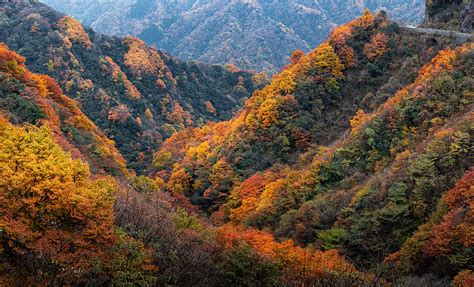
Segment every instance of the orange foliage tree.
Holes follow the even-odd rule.
[[[167,114],[167,118],[169,121],[174,123],[178,125],[182,125],[184,124],[188,125],[192,124],[191,116],[189,112],[185,111],[182,107],[179,102],[175,101],[173,106],[172,111]]]
[[[295,50],[290,57],[290,61],[292,65],[299,63],[304,56],[304,52],[301,50]]]
[[[354,134],[358,131],[367,123],[372,119],[372,115],[368,115],[361,109],[359,109],[354,117],[350,120],[351,132]]]
[[[191,176],[187,173],[185,169],[176,164],[171,175],[169,180],[167,184],[167,188],[173,193],[179,194],[182,195],[186,195],[189,191],[191,187],[191,180],[192,180]]]
[[[388,45],[388,39],[386,35],[381,33],[376,33],[372,38],[371,42],[364,45],[364,54],[370,61],[374,61],[379,58],[385,54],[388,48],[387,43]]]
[[[114,122],[117,121],[123,123],[128,119],[132,117],[132,116],[128,108],[125,104],[121,104],[109,110],[108,117],[109,120]]]
[[[329,37],[329,41],[330,41],[332,45],[337,47],[346,45],[347,42],[352,36],[353,38],[352,25],[348,24],[346,25],[342,25],[335,28],[331,33]]]
[[[10,74],[16,78],[20,80],[25,81],[26,72],[25,63],[25,58],[21,56],[14,52],[10,51],[4,43],[0,43],[0,59],[1,67],[3,71]]]
[[[340,48],[339,48],[337,52],[342,62],[346,68],[349,68],[356,67],[358,62],[357,56],[353,48],[349,46],[344,46]]]
[[[214,114],[216,114],[216,109],[212,103],[211,101],[206,101],[205,104],[206,109],[209,113]]]
[[[282,176],[280,173],[276,173],[269,171],[262,173],[256,173],[243,182],[238,186],[233,189],[228,203],[226,208],[230,208],[230,222],[233,224],[241,224],[255,211],[271,207],[271,201],[274,197],[277,190],[282,186],[282,181],[277,179]]]
[[[129,36],[124,39],[124,42],[129,46],[129,51],[124,55],[125,64],[130,67],[134,74],[140,76],[144,74],[156,74],[160,71],[164,73],[162,70],[165,66],[163,61],[158,53],[155,49],[149,49],[144,42],[137,38]]]
[[[400,250],[386,258],[386,262],[394,262],[406,271],[413,266],[421,265],[427,261],[441,260],[442,262],[448,258],[450,263],[451,267],[462,268],[470,260],[469,251],[474,245],[473,235],[474,233],[474,169],[466,171],[464,175],[456,184],[454,188],[444,195],[438,207],[438,211],[429,222],[420,226],[418,230],[413,236],[408,239]]]
[[[474,246],[474,169],[467,172],[464,176],[456,185],[453,189],[444,196],[443,201],[449,211],[443,218],[443,220],[432,228],[428,239],[424,245],[423,250],[425,253],[431,256],[448,255],[452,253],[454,246],[463,246],[467,248]]]
[[[70,16],[66,16],[61,19],[58,23],[65,36],[64,40],[69,48],[71,47],[71,43],[79,43],[88,48],[92,48],[92,43],[88,35],[79,22]]]
[[[451,284],[451,286],[455,287],[459,287],[474,286],[474,272],[471,270],[464,270],[460,272],[454,277],[454,278]]]
[[[352,22],[345,25],[340,26],[334,29],[328,39],[330,44],[335,48],[337,53],[345,67],[349,68],[357,66],[357,56],[353,48],[347,44],[348,40],[353,37],[352,29],[354,25]]]
[[[105,61],[110,65],[111,71],[110,71],[115,82],[122,84],[125,88],[130,98],[135,99],[139,98],[142,96],[141,95],[137,88],[130,81],[127,77],[125,73],[121,70],[120,66],[113,61],[113,59],[107,56],[106,58],[105,56]]]
[[[325,277],[330,277],[329,282],[335,283],[334,278],[347,276],[360,283],[364,282],[365,280],[369,281],[372,277],[358,272],[354,266],[347,261],[335,250],[324,252],[298,247],[290,240],[281,243],[276,241],[270,233],[253,229],[243,229],[238,227],[224,226],[218,229],[217,238],[219,243],[227,249],[234,248],[243,242],[249,245],[261,256],[279,263],[283,266],[283,270],[282,279],[291,285],[297,285],[312,282],[324,282]]]

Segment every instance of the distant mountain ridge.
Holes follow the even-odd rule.
[[[383,0],[372,1],[346,0],[329,1],[291,0],[287,1],[245,0],[133,0],[109,1],[43,0],[43,2],[59,10],[72,15],[99,32],[123,36],[129,34],[139,37],[149,44],[153,44],[166,51],[183,59],[190,59],[217,64],[233,63],[242,68],[277,72],[288,60],[288,56],[293,50],[300,49],[306,52],[324,40],[333,28],[358,16],[367,8],[373,11],[383,9],[394,19],[412,24],[421,23],[424,13],[424,0],[397,0],[393,1]]]

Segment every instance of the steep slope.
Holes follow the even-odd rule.
[[[273,79],[272,83],[254,94],[246,103],[245,108],[230,122],[220,123],[194,130],[188,130],[174,136],[167,141],[155,160],[155,165],[162,165],[170,172],[173,165],[167,162],[184,159],[185,163],[196,164],[196,157],[201,160],[201,152],[205,163],[207,157],[217,162],[223,156],[239,175],[247,176],[278,163],[294,163],[300,154],[313,148],[315,144],[328,144],[339,138],[350,126],[349,121],[359,108],[369,112],[385,101],[394,93],[408,84],[416,78],[418,70],[435,55],[437,50],[441,49],[450,43],[450,39],[439,38],[437,42],[428,36],[415,36],[401,31],[396,23],[391,23],[382,13],[374,17],[369,13],[360,18],[335,30],[326,42],[305,56],[296,51],[292,56],[293,64]],[[185,153],[188,148],[193,148],[193,152]],[[418,37],[422,41],[415,41]]]
[[[457,48],[450,38],[413,35],[400,30],[382,14],[374,16],[368,14],[336,29],[324,43],[306,55],[292,54],[292,64],[273,79],[272,83],[253,95],[239,114],[230,121],[187,130],[176,134],[166,141],[155,157],[158,178],[164,181],[163,187],[178,197],[184,195],[210,214],[214,223],[266,230],[282,241],[290,239],[300,245],[326,250],[337,250],[355,262],[357,267],[375,273],[376,277],[413,286],[439,284],[460,274],[455,281],[470,280],[468,269],[472,266],[472,242],[463,237],[472,232],[471,196],[466,203],[441,203],[445,195],[474,163],[472,142],[473,44],[469,42]],[[447,241],[437,234],[442,229]],[[448,212],[443,204],[451,204]],[[419,233],[413,234],[423,224]]]
[[[125,235],[120,236],[114,222],[115,193],[123,189],[118,183],[129,175],[125,167],[125,162],[113,144],[80,110],[75,102],[62,94],[61,90],[53,79],[47,76],[31,73],[24,65],[25,59],[8,49],[4,44],[0,43],[0,237],[0,281],[2,286],[57,285],[105,284],[112,281],[119,282],[125,278],[137,284],[147,284],[153,281],[147,274],[150,270],[149,259],[143,246],[132,238]],[[121,261],[127,264],[127,268],[116,264]],[[134,276],[124,275],[124,271]]]
[[[38,125],[48,124],[54,136],[56,141],[60,143],[63,149],[73,154],[75,158],[87,161],[94,173],[106,173],[119,176],[126,176],[128,172],[125,167],[125,160],[115,147],[115,143],[106,137],[81,111],[76,102],[65,96],[55,81],[50,77],[29,72],[25,66],[25,59],[7,48],[4,44],[0,43],[0,112],[14,123],[28,123]]]
[[[200,1],[194,0],[171,1],[143,0],[101,1],[82,1],[44,0],[43,2],[59,10],[72,15],[99,32],[116,35],[134,35],[151,44],[155,44],[166,51],[181,58],[221,64],[231,63],[243,68],[259,70],[275,73],[287,62],[287,57],[293,50],[300,49],[306,52],[324,40],[333,28],[362,14],[365,8],[374,11],[384,9],[395,19],[410,23],[418,23],[422,20],[424,8],[422,0],[372,1],[357,1],[353,0],[323,1],[295,0],[288,1],[236,0],[231,1],[223,0]]]
[[[448,30],[459,31],[467,33],[471,33],[473,31],[474,11],[474,1],[450,0],[446,1],[436,0],[427,0],[426,14],[424,24],[429,27]]]
[[[162,139],[187,126],[200,125],[208,121],[228,119],[241,104],[243,98],[249,96],[254,88],[253,75],[236,69],[228,70],[222,67],[196,63],[183,62],[153,48],[148,47],[141,41],[133,37],[117,38],[104,36],[83,28],[79,22],[56,12],[43,4],[23,1],[1,1],[0,14],[0,40],[6,43],[11,48],[27,58],[26,64],[32,71],[47,74],[57,80],[67,95],[76,100],[83,111],[104,133],[116,142],[119,149],[125,157],[129,166],[139,172],[143,171],[151,161],[151,155],[161,143]]]

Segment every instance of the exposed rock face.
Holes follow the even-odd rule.
[[[107,0],[100,1],[90,0],[43,0],[43,2],[74,16],[99,32],[123,36],[129,34],[138,36],[150,44],[154,44],[172,54],[184,59],[190,59],[219,64],[233,63],[240,67],[248,69],[265,70],[272,73],[277,71],[288,62],[288,57],[295,48],[307,51],[324,40],[332,29],[338,25],[346,22],[361,14],[366,7],[374,11],[381,9],[387,10],[389,15],[397,20],[414,24],[422,21],[424,10],[424,0],[378,0],[374,1],[362,0],[290,0],[286,1],[250,0],[124,0],[117,1]]]
[[[424,25],[427,27],[432,28],[466,32],[468,33],[472,31],[472,26],[474,10],[472,1],[454,0],[426,0],[426,9]]]
[[[469,5],[465,7],[461,14],[460,23],[460,30],[461,32],[470,33],[473,31],[474,15],[474,1],[471,1]]]

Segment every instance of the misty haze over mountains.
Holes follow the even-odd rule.
[[[318,1],[300,0],[275,1],[271,0],[124,0],[117,1],[71,0],[43,0],[43,2],[63,12],[71,15],[98,32],[120,36],[131,35],[138,36],[146,42],[185,60],[196,60],[216,64],[224,64],[231,63],[245,69],[263,70],[273,73],[279,71],[282,66],[288,62],[288,56],[293,50],[300,49],[306,52],[324,40],[333,28],[358,16],[367,8],[373,11],[386,10],[391,17],[399,21],[414,24],[421,22],[424,14],[424,0],[343,0],[322,0]]]

